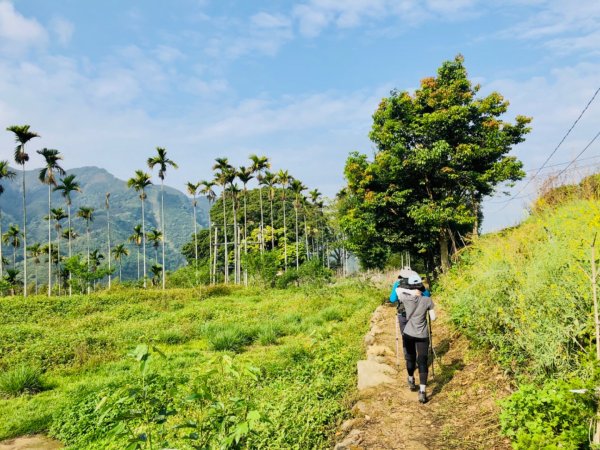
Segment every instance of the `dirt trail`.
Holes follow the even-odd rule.
[[[400,370],[396,370],[395,308],[391,306],[380,306],[375,312],[371,321],[371,330],[364,339],[367,349],[367,361],[359,362],[359,399],[354,408],[355,418],[344,423],[340,430],[336,450],[387,449],[510,449],[510,443],[499,432],[497,399],[509,394],[507,378],[483,355],[470,350],[466,339],[452,332],[444,313],[437,308],[440,317],[433,325],[433,340],[438,358],[434,364],[435,377],[430,377],[428,388],[430,400],[425,406],[417,403],[417,393],[409,391],[406,381],[406,374],[400,339]]]
[[[0,442],[0,450],[57,450],[63,448],[60,443],[42,435],[29,435]]]

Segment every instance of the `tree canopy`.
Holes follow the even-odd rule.
[[[382,267],[391,251],[409,250],[424,253],[432,263],[436,256],[444,269],[448,266],[449,246],[456,247],[466,233],[477,234],[481,218],[481,203],[484,197],[493,194],[499,187],[523,178],[522,164],[516,157],[508,155],[514,145],[524,141],[531,118],[517,115],[512,123],[500,118],[507,112],[509,104],[500,93],[494,92],[484,97],[478,97],[479,86],[469,80],[462,56],[458,55],[454,60],[443,62],[435,77],[424,78],[415,93],[393,90],[388,98],[383,98],[374,114],[370,138],[377,147],[373,160],[357,152],[351,153],[344,168],[347,186],[339,195],[342,201],[341,221],[353,249],[365,267]]]

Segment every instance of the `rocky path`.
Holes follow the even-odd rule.
[[[442,310],[440,319],[434,322],[434,345],[438,358],[434,363],[435,377],[430,377],[428,388],[430,400],[425,406],[418,403],[416,392],[410,392],[406,384],[406,374],[400,341],[400,364],[399,371],[396,362],[395,307],[381,305],[375,312],[371,321],[371,329],[365,338],[367,359],[358,363],[358,378],[359,398],[354,408],[355,417],[342,425],[336,450],[389,449],[510,449],[510,443],[499,432],[497,399],[509,394],[508,380],[484,355],[470,350],[466,339],[453,333]]]

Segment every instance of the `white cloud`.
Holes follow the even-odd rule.
[[[598,53],[600,42],[600,3],[595,0],[579,0],[576,5],[570,2],[565,2],[561,0],[546,0],[533,5],[537,8],[534,14],[528,15],[526,19],[522,20],[500,33],[500,37],[511,39],[515,38],[538,41],[543,45],[564,54],[568,54],[573,52]]]
[[[60,44],[66,45],[70,42],[74,32],[74,26],[71,22],[64,18],[60,17],[56,17],[50,22],[50,27],[53,32],[56,36]]]
[[[282,15],[278,15],[270,14],[265,12],[261,12],[254,15],[250,18],[251,23],[255,26],[261,28],[289,28],[291,24],[290,20],[286,17]]]
[[[178,49],[170,46],[164,45],[159,45],[154,51],[154,53],[158,59],[160,61],[164,63],[171,63],[178,60],[184,59],[185,55]]]
[[[408,25],[415,25],[427,19],[436,19],[453,20],[459,18],[465,18],[465,12],[472,12],[478,0],[430,0],[423,2],[416,0],[310,0],[295,5],[292,11],[292,15],[297,21],[301,34],[307,37],[316,37],[325,29],[332,25],[340,29],[357,27],[393,18]]]
[[[17,54],[30,47],[44,45],[48,38],[46,30],[34,19],[28,19],[16,11],[12,3],[8,1],[0,1],[0,50],[6,53],[13,54]]]

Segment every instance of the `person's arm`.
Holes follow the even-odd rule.
[[[420,290],[416,289],[409,289],[398,287],[396,289],[397,294],[398,293],[402,293],[414,296],[421,296],[422,294]]]

